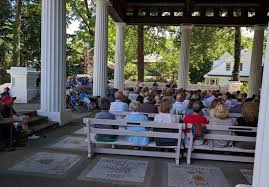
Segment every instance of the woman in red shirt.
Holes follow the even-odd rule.
[[[205,132],[205,128],[204,128],[207,123],[208,125],[208,123],[207,119],[203,116],[202,117],[201,113],[203,106],[201,101],[195,101],[193,104],[193,113],[189,115],[186,115],[183,121],[187,128],[187,124],[189,123],[193,125],[192,130],[194,134],[194,140],[193,144],[196,145],[200,145],[204,143],[203,136],[203,135]],[[187,133],[189,129],[185,128],[185,133]]]

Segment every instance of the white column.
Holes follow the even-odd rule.
[[[254,32],[253,46],[251,60],[250,75],[248,87],[249,91],[248,92],[248,97],[252,97],[253,94],[258,94],[261,87],[262,77],[262,65],[263,49],[264,31],[265,27],[263,26],[255,25],[254,28],[255,34]]]
[[[190,55],[191,39],[192,25],[181,25],[181,34],[182,32],[181,38],[181,42],[180,59],[178,77],[178,88],[182,88],[186,89],[188,84],[189,76],[189,59]]]
[[[116,88],[120,90],[123,90],[124,88],[124,37],[126,24],[125,23],[117,22],[116,24],[115,22],[116,28],[116,43],[115,56],[115,60],[114,79],[114,88]]]
[[[108,32],[108,1],[106,0],[95,0],[96,8],[95,32],[95,38],[94,55],[93,76],[93,96],[106,96],[107,94],[107,54]]]
[[[41,108],[39,112],[40,115],[48,116],[50,120],[56,121],[63,124],[69,121],[66,117],[65,93],[66,65],[66,0],[42,0],[42,18],[41,35]]]
[[[254,168],[253,183],[253,187],[265,187],[269,186],[269,179],[268,175],[269,167],[269,151],[268,147],[269,143],[269,124],[268,126],[269,117],[268,113],[269,109],[269,75],[269,40],[267,40],[265,59],[262,85],[261,94],[261,99],[259,115],[258,128],[256,143],[255,159]],[[269,38],[269,33],[267,33],[267,38]]]

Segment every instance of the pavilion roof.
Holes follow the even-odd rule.
[[[114,20],[118,22],[125,22],[132,25],[172,25],[189,24],[211,26],[251,26],[256,24],[267,25],[268,21],[269,0],[110,0],[111,5],[109,11]]]

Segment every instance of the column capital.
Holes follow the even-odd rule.
[[[126,28],[124,27],[126,27],[126,23],[124,22],[115,22],[115,26],[118,27]]]
[[[184,24],[180,25],[181,29],[192,30],[193,26],[192,24]]]
[[[254,25],[253,27],[254,31],[261,30],[265,30],[266,26],[262,25]]]
[[[93,1],[95,5],[100,6],[109,6],[110,4],[109,0],[95,0]]]

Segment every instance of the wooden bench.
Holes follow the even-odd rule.
[[[181,146],[182,132],[182,128],[183,124],[175,123],[167,123],[145,122],[129,122],[122,120],[110,120],[87,118],[83,120],[87,127],[88,156],[89,159],[96,153],[117,154],[121,155],[125,155],[146,156],[153,157],[174,158],[177,164],[179,164],[180,150]],[[162,152],[157,149],[153,151],[141,150],[134,150],[133,147],[139,146],[126,141],[122,141],[120,136],[136,136],[158,138],[166,138],[177,139],[177,146],[157,146],[155,141],[141,147],[166,148],[170,148],[175,150],[175,152]],[[149,129],[149,131],[138,132],[125,129],[107,129],[95,128],[95,124],[101,124],[105,125],[122,127],[139,126]],[[95,134],[115,135],[119,136],[117,140],[113,142],[101,142],[95,140]],[[167,129],[173,129],[179,132],[157,132],[153,131],[154,128]],[[124,148],[114,148],[118,146],[122,146]],[[105,147],[100,145],[107,145]]]
[[[114,114],[116,116],[124,116],[122,117],[128,116],[126,115],[133,113],[131,112],[118,112],[110,111],[110,113]],[[154,119],[155,117],[158,113],[141,113],[145,115],[149,118]],[[174,114],[176,117],[178,122],[180,122],[183,117],[183,115],[178,115]]]
[[[205,135],[204,140],[205,138],[205,144],[201,145],[193,145],[193,135],[190,129],[190,133],[187,134],[187,137],[190,139],[189,144],[186,149],[188,149],[186,159],[187,157],[187,164],[191,164],[191,158],[199,159],[220,160],[225,161],[248,162],[253,163],[254,161],[254,157],[255,149],[243,149],[238,147],[232,146],[234,147],[225,147],[221,148],[217,147],[213,147],[209,145],[206,144],[206,141],[213,140],[223,140],[231,142],[240,142],[255,143],[256,141],[256,137],[244,136],[238,136],[234,134],[237,132],[249,132],[254,133],[258,132],[256,127],[236,126],[231,126],[211,125],[207,125],[206,127],[209,132],[209,133]],[[211,134],[210,135],[210,131],[226,131],[231,135]],[[206,153],[194,153],[195,150],[200,150],[209,151]],[[238,156],[234,155],[229,155],[225,154],[225,152],[232,153],[241,153]],[[241,154],[247,154],[245,153],[253,154],[253,156],[244,156]],[[188,124],[187,128],[191,129],[192,125]],[[216,154],[216,152],[221,152],[224,154]]]

